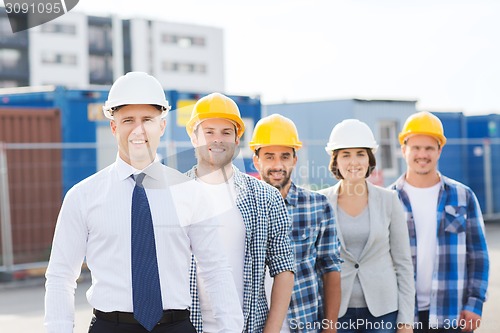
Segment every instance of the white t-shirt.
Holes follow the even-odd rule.
[[[227,183],[217,184],[209,184],[197,179],[209,194],[209,198],[207,198],[207,203],[213,206],[218,220],[221,225],[219,232],[222,241],[221,250],[225,252],[232,270],[232,273],[238,294],[241,308],[243,308],[243,301],[244,285],[243,278],[245,237],[246,235],[245,228],[242,216],[236,205],[236,194],[233,177]],[[200,304],[203,321],[203,327],[204,333],[210,333],[219,331],[203,281],[198,273],[198,281]]]
[[[437,251],[437,204],[440,187],[440,182],[431,187],[423,188],[418,188],[406,183],[403,188],[408,195],[411,204],[415,225],[417,243],[416,286],[418,308],[419,312],[430,309],[430,296],[432,284],[432,279],[434,271],[435,259]]]

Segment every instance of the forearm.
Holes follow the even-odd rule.
[[[390,227],[390,251],[397,277],[398,295],[398,309],[397,322],[410,324],[414,322],[415,304],[415,293],[414,274],[408,229],[403,209],[395,192],[393,195],[393,206]]]
[[[241,332],[243,328],[243,315],[242,310],[234,281],[231,273],[231,269],[224,252],[219,250],[218,244],[221,244],[220,236],[216,229],[204,223],[199,223],[197,227],[191,229],[190,236],[193,244],[192,248],[198,264],[197,271],[199,278],[198,283],[203,284],[205,291],[208,295],[214,316],[219,326],[221,332]]]
[[[480,226],[475,226],[475,229],[471,228],[468,230],[467,239],[466,255],[467,269],[466,275],[467,279],[466,286],[464,289],[464,306],[463,310],[471,311],[481,316],[482,312],[483,304],[486,300],[486,295],[488,286],[489,268],[490,265],[488,252],[483,231]]]
[[[46,273],[45,294],[45,317],[44,322],[48,332],[56,332],[60,333],[73,331],[74,317],[74,296],[77,285],[77,280],[81,272],[81,268],[85,254],[86,244],[86,238],[84,233],[79,229],[74,227],[76,224],[63,223],[61,217],[57,224],[49,262]]]
[[[264,329],[264,333],[268,333],[279,332],[281,328],[289,307],[294,281],[294,274],[288,270],[275,276],[271,294],[271,302],[268,317]]]
[[[340,272],[333,271],[335,272],[324,273],[323,278],[324,292],[323,299],[324,299],[323,303],[325,318],[328,322],[333,324],[337,322],[338,316],[341,300],[341,284]]]
[[[76,285],[76,281],[72,281],[49,274],[47,274],[47,280],[45,285],[46,289],[45,298],[45,315],[44,322],[47,332],[54,333],[72,332],[74,324],[74,296]]]
[[[199,283],[203,283],[211,305],[214,317],[221,329],[220,332],[242,332],[244,322],[242,309],[239,300],[234,281],[229,271],[224,271],[222,270],[215,274],[211,274],[209,278],[200,273],[200,278]]]

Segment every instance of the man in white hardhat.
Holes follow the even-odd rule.
[[[48,332],[61,333],[73,333],[74,319],[74,292],[84,258],[92,274],[92,284],[87,294],[88,300],[94,309],[94,315],[89,332],[95,333],[148,332],[185,333],[196,332],[189,319],[191,302],[189,286],[189,270],[192,251],[196,255],[202,276],[208,281],[207,287],[221,332],[240,333],[244,324],[242,314],[227,258],[217,250],[219,236],[213,225],[217,223],[210,209],[198,209],[206,201],[206,194],[198,183],[176,171],[161,164],[156,153],[166,126],[165,116],[170,108],[161,85],[154,77],[142,72],[131,72],[117,79],[113,85],[103,109],[105,116],[110,119],[111,130],[117,141],[118,153],[115,163],[77,184],[66,194],[57,222],[49,264],[46,274],[45,323]]]
[[[207,189],[214,201],[207,200],[206,206],[211,205],[220,212],[222,242],[219,250],[228,254],[245,319],[243,332],[253,333],[270,332],[278,332],[281,327],[287,311],[293,286],[294,256],[289,237],[290,221],[283,199],[276,189],[261,181],[238,170],[232,162],[245,127],[237,105],[233,100],[223,94],[213,93],[198,100],[194,107],[186,128],[196,152],[197,164],[187,173]],[[207,281],[202,277],[193,274],[194,291],[193,320],[199,333],[218,332],[214,323],[215,316],[205,301],[210,298],[204,290]],[[264,286],[266,267],[274,279],[271,304],[267,304]],[[198,295],[201,302],[201,311],[196,311],[199,306],[196,302]]]

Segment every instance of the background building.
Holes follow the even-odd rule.
[[[266,105],[263,112],[266,115],[277,113],[281,114],[293,120],[297,127],[301,141],[305,144],[299,152],[299,159],[294,178],[297,183],[315,190],[327,187],[337,183],[328,169],[330,158],[324,148],[329,138],[332,128],[338,123],[345,119],[352,118],[358,119],[368,124],[372,130],[379,145],[376,155],[377,159],[377,167],[372,176],[372,181],[380,185],[386,185],[392,183],[403,171],[405,166],[401,158],[400,148],[397,138],[399,132],[408,116],[416,111],[416,101],[394,100],[345,99],[347,100],[335,100],[311,102]]]
[[[197,91],[224,91],[223,31],[219,28],[178,23],[160,22],[137,18],[124,20],[117,17],[106,17],[88,16],[82,13],[70,12],[54,20],[31,29],[13,34],[4,8],[0,6],[0,87],[38,86],[43,85],[62,85],[74,88],[86,89],[91,85],[111,85],[115,78],[129,71],[144,71],[158,78],[166,89]],[[13,24],[22,24],[21,17]]]

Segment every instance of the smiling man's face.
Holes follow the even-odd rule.
[[[213,170],[222,168],[232,163],[236,149],[239,144],[239,139],[237,136],[236,127],[234,123],[226,119],[218,118],[204,119],[197,127],[192,137],[192,142],[195,148],[199,164],[206,166]]]
[[[297,158],[293,148],[284,146],[268,146],[259,148],[258,155],[254,155],[253,160],[254,165],[258,171],[262,180],[278,189],[282,194],[285,197],[291,184],[291,176],[297,162]]]
[[[126,105],[114,112],[113,119],[110,124],[112,132],[116,139],[118,144],[119,156],[126,162],[136,168],[141,170],[147,166],[154,160],[161,137],[164,133],[166,125],[166,120],[161,118],[161,112],[155,106],[149,105]]]

